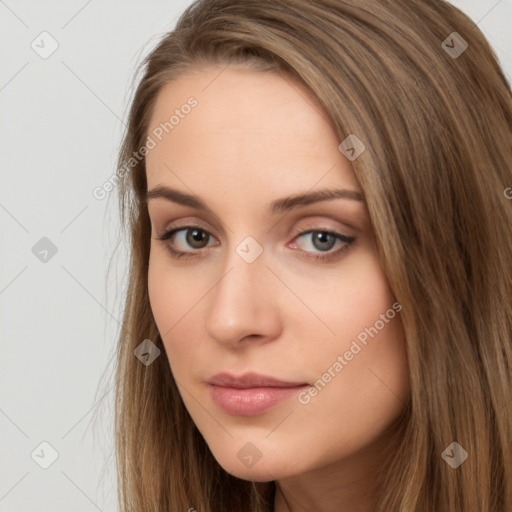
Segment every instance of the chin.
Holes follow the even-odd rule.
[[[246,469],[238,467],[236,468],[227,468],[223,468],[229,473],[235,477],[244,480],[256,482],[268,482],[283,478],[282,474],[276,474],[272,469],[262,468],[258,468]]]
[[[294,471],[290,471],[290,464],[282,460],[264,460],[263,457],[251,467],[245,467],[243,461],[242,463],[236,455],[234,458],[216,458],[217,461],[226,472],[240,479],[257,482],[267,482],[288,477],[296,473],[296,467]]]

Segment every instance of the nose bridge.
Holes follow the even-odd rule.
[[[218,285],[219,289],[218,294],[234,298],[244,298],[251,292],[254,294],[258,293],[258,289],[257,282],[261,285],[268,281],[266,262],[263,245],[252,236],[246,236],[238,244],[230,244],[228,251],[225,257],[223,278]]]
[[[272,275],[266,267],[266,260],[263,254],[263,247],[252,237],[247,237],[237,245],[229,250],[229,254],[225,256],[222,275],[212,291],[206,322],[206,328],[210,336],[220,342],[227,343],[235,343],[247,336],[254,335],[266,338],[273,335],[278,326],[276,309],[271,288]]]

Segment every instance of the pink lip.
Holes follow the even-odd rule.
[[[214,375],[209,381],[213,401],[228,414],[242,416],[251,416],[260,414],[272,408],[282,401],[290,398],[303,388],[309,385],[305,383],[286,382],[267,376],[254,373],[247,373],[238,378],[226,373]]]

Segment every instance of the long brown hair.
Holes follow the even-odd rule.
[[[272,511],[275,482],[248,482],[225,472],[217,463],[182,402],[149,306],[147,279],[151,229],[144,196],[147,190],[145,158],[133,158],[148,142],[148,124],[155,100],[163,85],[179,77],[182,72],[201,65],[242,66],[258,71],[272,70],[301,81],[326,110],[341,143],[351,134],[363,141],[366,150],[351,163],[367,202],[384,272],[400,305],[410,368],[411,396],[399,435],[400,449],[391,453],[376,511],[453,512],[510,512],[512,505],[512,201],[504,191],[512,185],[512,93],[496,55],[477,26],[461,11],[442,0],[211,0],[194,2],[140,65],[141,77],[133,99],[118,163],[121,222],[128,232],[131,250],[125,309],[119,341],[116,383],[116,448],[120,503],[123,512],[178,512],[195,508],[199,512]],[[162,351],[160,356],[148,367],[134,356],[135,347],[148,338]],[[469,454],[463,463],[454,469],[443,455],[455,441]]]

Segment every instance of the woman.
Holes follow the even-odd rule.
[[[120,200],[123,225],[130,226],[131,260],[125,314],[120,338],[117,380],[117,446],[120,500],[123,511],[419,511],[506,512],[512,507],[512,410],[511,406],[512,326],[512,204],[506,192],[512,185],[512,93],[494,53],[480,31],[468,17],[444,1],[350,0],[257,0],[211,0],[193,3],[142,64],[144,72],[131,106],[129,124],[119,157]]]

